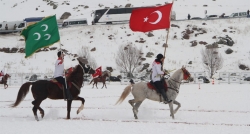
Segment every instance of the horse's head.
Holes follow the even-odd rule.
[[[183,73],[183,79],[186,80],[190,81],[191,82],[194,80],[192,76],[191,78],[191,75],[187,69],[183,66],[181,69]]]
[[[110,71],[107,70],[103,72],[103,76],[110,77],[111,75]]]
[[[95,70],[88,65],[84,64],[86,65],[83,65],[84,72],[88,74],[94,74],[95,72]]]
[[[6,73],[5,76],[6,78],[10,78],[11,76],[10,75]]]
[[[87,60],[80,57],[78,58],[77,59],[84,72],[85,73],[90,74],[94,74],[95,72],[95,70],[88,65],[87,66],[88,62]]]

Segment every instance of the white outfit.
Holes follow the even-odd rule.
[[[152,80],[153,82],[158,81],[160,81],[161,77],[161,75],[165,74],[164,73],[161,69],[162,66],[160,62],[158,62],[154,61],[152,65]]]
[[[60,58],[58,58],[55,63],[55,67],[54,78],[61,76],[63,77],[64,75],[64,64],[62,59]]]

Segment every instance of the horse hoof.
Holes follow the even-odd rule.
[[[35,118],[38,122],[39,120],[37,116],[36,115]]]

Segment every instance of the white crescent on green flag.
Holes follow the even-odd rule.
[[[45,18],[42,20],[41,21],[29,26],[23,30],[22,30],[21,34],[25,39],[26,44],[25,49],[25,54],[26,54],[25,58],[29,57],[30,56],[34,53],[41,48],[50,46],[59,41],[60,39],[57,23],[55,14],[54,16],[50,16]]]

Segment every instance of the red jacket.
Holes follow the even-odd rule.
[[[0,76],[4,76],[4,73],[2,72],[0,72]]]

